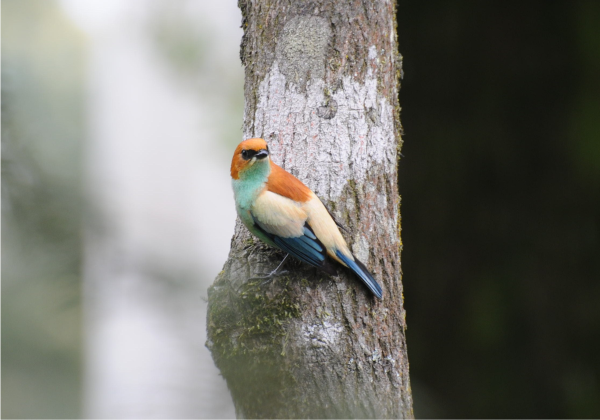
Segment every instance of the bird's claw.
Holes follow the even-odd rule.
[[[264,274],[250,278],[249,280],[266,280],[260,284],[264,285],[268,283],[273,280],[274,277],[282,275],[288,273],[288,271],[283,269],[280,273],[279,270],[283,265],[289,255],[290,254],[286,254],[286,255],[280,263],[274,270],[267,274]]]
[[[278,272],[277,269],[269,273],[259,273],[259,275],[254,277],[249,278],[248,280],[266,280],[261,283],[262,285],[267,284],[274,279],[274,278],[289,273],[287,272],[289,271],[285,270]]]

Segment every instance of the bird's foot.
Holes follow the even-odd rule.
[[[268,273],[258,273],[258,275],[254,277],[252,277],[248,280],[265,280],[260,285],[264,285],[269,283],[274,279],[279,276],[281,276],[288,273],[287,269],[279,272],[276,271],[278,270],[273,270],[272,272]]]
[[[276,277],[288,273],[287,269],[280,272],[277,271],[282,267],[282,266],[286,260],[289,255],[289,253],[274,270],[269,273],[261,273],[257,276],[251,278],[248,280],[265,280],[260,284],[263,285],[267,284],[270,282]]]

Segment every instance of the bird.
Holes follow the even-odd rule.
[[[283,251],[301,261],[332,275],[336,275],[336,263],[348,268],[357,275],[377,298],[382,299],[382,289],[368,269],[352,254],[333,217],[315,193],[294,176],[276,164],[271,160],[268,145],[263,138],[252,138],[243,141],[236,147],[231,164],[231,176],[237,214],[242,222],[251,233],[267,244]]]

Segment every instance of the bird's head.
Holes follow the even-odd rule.
[[[253,138],[241,142],[235,150],[231,165],[231,177],[236,180],[242,178],[242,179],[254,172],[263,172],[267,173],[270,171],[269,154],[268,146],[265,140],[258,138]]]

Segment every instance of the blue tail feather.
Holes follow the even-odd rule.
[[[366,268],[358,259],[352,260],[344,255],[340,251],[336,251],[336,255],[360,278],[376,297],[382,300],[382,288],[377,282],[371,274]]]

